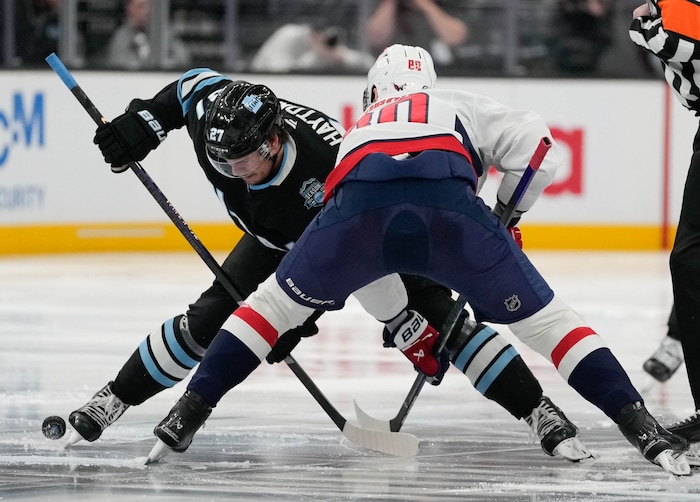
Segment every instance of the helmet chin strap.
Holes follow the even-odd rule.
[[[272,163],[272,168],[271,172],[274,171],[273,176],[276,172],[277,161],[279,153],[282,149],[281,146],[275,154],[271,154],[271,146],[269,141],[265,141],[259,148],[258,150],[261,156],[265,159],[270,159]]]

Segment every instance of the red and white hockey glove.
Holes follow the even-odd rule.
[[[449,367],[449,353],[445,347],[438,354],[434,354],[435,345],[438,340],[439,334],[420,314],[412,310],[404,310],[401,314],[387,323],[384,333],[384,345],[388,347],[397,347],[414,365],[415,369],[426,376],[426,381],[433,385],[439,385],[445,373]]]
[[[512,226],[514,227],[509,227],[508,230],[514,240],[521,250],[523,248],[522,235],[520,229],[516,226]]]

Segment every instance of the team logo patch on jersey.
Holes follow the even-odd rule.
[[[324,194],[324,184],[320,182],[315,178],[311,178],[303,183],[298,193],[305,199],[305,206],[308,210],[313,207],[317,207],[322,205]]]
[[[517,295],[513,295],[505,300],[504,302],[506,309],[510,312],[514,312],[518,310],[521,306],[521,302],[518,296]]]

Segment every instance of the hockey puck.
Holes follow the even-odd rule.
[[[42,425],[42,431],[45,437],[49,439],[55,440],[59,439],[63,437],[66,431],[66,424],[63,418],[56,416],[50,416],[45,418]]]

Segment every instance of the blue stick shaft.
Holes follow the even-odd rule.
[[[70,72],[56,54],[52,52],[46,59],[47,62],[77,99],[95,122],[98,125],[108,122],[84,92]]]
[[[71,90],[78,85],[76,81],[73,77],[69,71],[60,59],[54,52],[45,58],[49,65],[55,72],[68,88]]]
[[[546,154],[552,145],[550,138],[542,137],[533,155],[514,192],[504,210],[499,221],[505,225],[507,225],[512,216],[517,206],[520,202],[530,184],[531,180],[535,173],[539,168]]]

